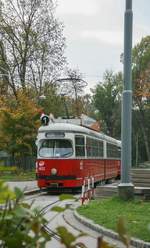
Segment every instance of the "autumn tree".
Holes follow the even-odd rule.
[[[78,103],[77,101],[79,109],[78,112],[79,110],[79,116],[81,116],[81,114],[86,114],[84,115],[90,116],[94,118],[95,117],[94,112],[95,109],[92,103],[92,99],[91,94],[82,94],[84,95],[79,95],[78,98]],[[74,116],[77,111],[76,105],[76,101],[75,98],[70,98],[68,103],[68,101],[66,101],[68,106],[70,101],[72,114]]]
[[[33,101],[28,98],[25,94],[21,92],[17,92],[18,98],[17,102],[14,96],[4,97],[4,96],[0,98],[0,150],[6,151],[7,152],[13,156],[18,155],[22,156],[28,154],[33,155],[35,147],[35,142],[37,131],[38,126],[39,128],[39,111]]]
[[[21,87],[25,91],[28,84],[32,85],[40,96],[43,85],[46,81],[50,82],[56,79],[65,61],[63,54],[64,52],[64,44],[65,40],[63,36],[63,25],[54,17],[55,7],[52,0],[1,0],[0,21],[0,61],[1,59],[0,68],[0,73],[7,75],[7,82],[16,96],[17,87]]]

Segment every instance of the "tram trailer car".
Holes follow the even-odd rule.
[[[120,176],[120,164],[121,142],[108,136],[98,132],[89,129],[85,127],[67,123],[52,123],[47,126],[41,126],[38,131],[37,142],[37,150],[36,173],[38,186],[41,190],[45,190],[53,192],[60,191],[69,191],[81,189],[82,184],[83,186],[83,181],[90,177],[94,177],[94,186],[100,182],[105,181],[116,178]]]

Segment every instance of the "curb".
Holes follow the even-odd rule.
[[[97,224],[96,224],[91,220],[84,217],[77,213],[76,209],[73,213],[75,218],[80,222],[93,230],[105,236],[112,238],[112,239],[120,241],[119,235],[115,232],[110,230],[111,229],[107,229]],[[130,244],[137,248],[150,248],[150,244],[149,242],[145,242],[141,240],[132,238],[131,237]]]

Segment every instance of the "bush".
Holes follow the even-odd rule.
[[[19,188],[15,188],[14,192],[10,191],[6,185],[2,182],[0,182],[0,199],[5,202],[4,206],[0,210],[0,247],[3,248],[24,248],[22,247],[29,248],[41,248],[45,247],[46,242],[50,240],[50,236],[44,232],[43,226],[46,224],[46,221],[38,209],[32,208],[32,204],[28,204],[23,201],[24,196],[22,190],[21,192]]]

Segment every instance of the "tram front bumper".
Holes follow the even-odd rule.
[[[37,174],[38,186],[41,188],[49,188],[53,189],[68,188],[81,187],[82,185],[82,180],[76,179],[76,177],[74,176],[59,176],[59,179],[57,175],[57,179],[56,180],[56,176],[38,176]]]

